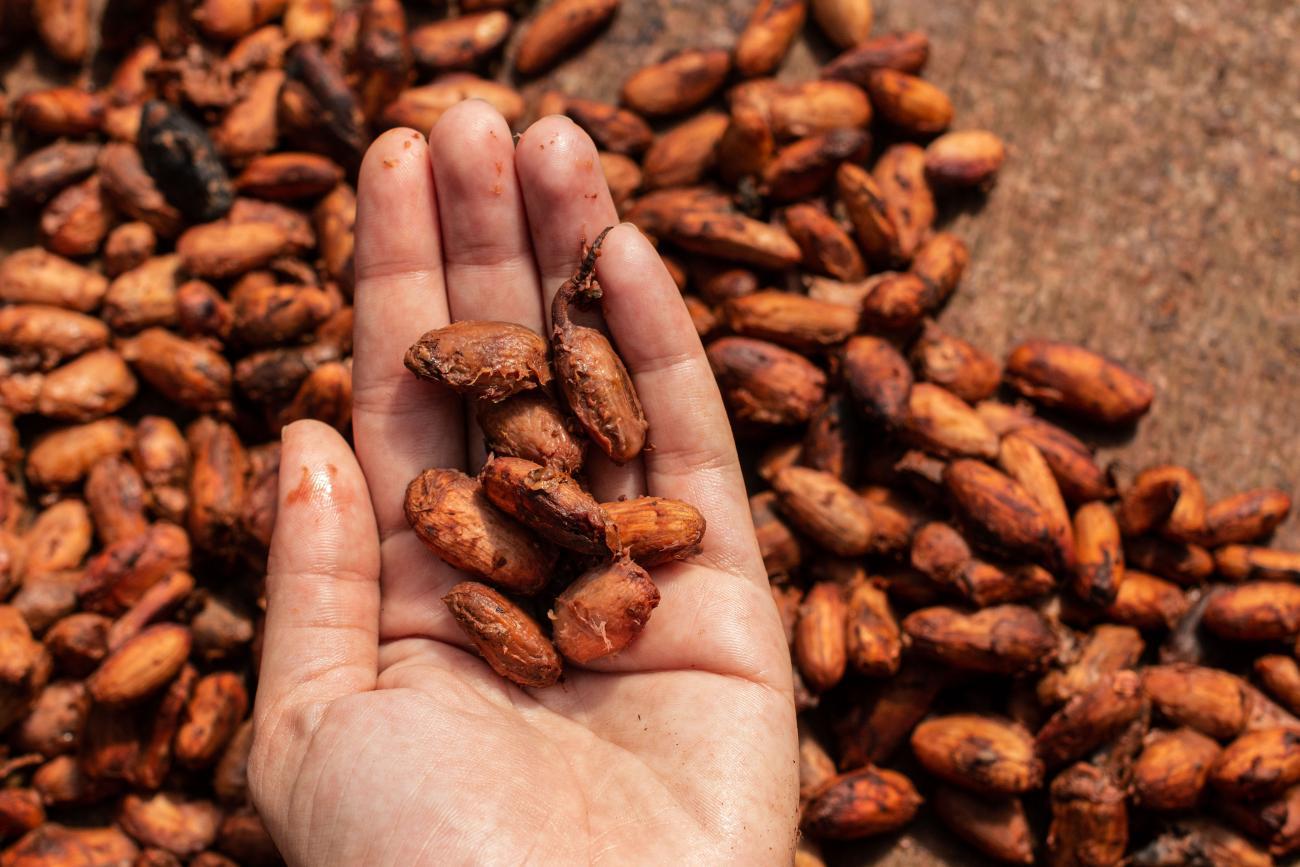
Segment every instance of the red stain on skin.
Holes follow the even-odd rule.
[[[494,166],[497,176],[503,175],[504,165],[503,161],[495,161]]]
[[[305,465],[301,467],[301,476],[298,484],[286,497],[286,503],[291,505],[304,502],[310,498],[313,490],[311,475],[307,467]]]
[[[382,163],[385,168],[392,169],[399,165],[399,160],[392,158],[385,158]]]
[[[304,504],[331,505],[336,508],[346,505],[350,500],[345,491],[337,486],[336,481],[338,474],[338,467],[327,462],[323,473],[319,471],[313,472],[305,465],[301,466],[299,483],[286,495],[285,501],[286,505],[294,506]]]
[[[411,141],[410,139],[403,141],[403,148],[408,150],[411,146]]]

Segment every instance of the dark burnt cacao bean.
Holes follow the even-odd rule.
[[[145,167],[169,201],[194,222],[207,222],[221,218],[233,205],[234,195],[226,169],[205,130],[177,108],[162,101],[154,100],[145,104],[142,110],[138,146]]]

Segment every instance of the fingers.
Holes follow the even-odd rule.
[[[365,479],[347,443],[331,427],[315,421],[301,421],[284,428],[277,519],[268,562],[266,623],[257,704],[258,717],[281,711],[285,706],[322,705],[340,697],[374,688],[377,675],[379,606],[379,547],[377,530]]]
[[[508,124],[498,112],[482,100],[468,100],[446,111],[431,133],[429,146],[440,218],[449,306],[453,320],[483,319],[515,322],[541,332],[544,324],[540,291],[522,198],[515,171],[513,139]]]
[[[581,258],[581,242],[591,243],[602,230],[618,221],[595,147],[588,135],[567,118],[555,116],[540,119],[521,137],[516,152],[516,164],[531,233],[533,250],[541,276],[545,314],[549,323],[551,301],[560,285],[573,274]],[[640,495],[645,488],[640,460],[619,468],[598,454],[593,454],[587,466],[591,489],[603,500]]]
[[[648,418],[650,447],[644,454],[647,488],[651,494],[688,501],[701,510],[708,524],[700,561],[746,576],[763,577],[743,481],[727,416],[708,361],[680,294],[653,247],[633,225],[623,223],[607,235],[595,270],[604,292],[603,305],[606,320],[630,372]]]
[[[360,170],[355,252],[357,277],[355,299],[353,427],[357,453],[369,484],[380,531],[386,536],[406,527],[401,500],[408,481],[429,466],[462,466],[465,460],[463,411],[458,397],[443,388],[417,380],[403,365],[404,350],[426,331],[449,323],[436,204],[427,146],[423,137],[409,129],[393,129],[379,137],[369,149]]]

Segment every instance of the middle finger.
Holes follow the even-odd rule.
[[[531,246],[523,202],[515,172],[512,134],[502,115],[484,101],[470,99],[448,110],[430,133],[430,154],[439,209],[451,320],[488,320],[514,322],[542,333],[543,321],[539,282]]]
[[[513,322],[542,333],[544,323],[537,272],[532,253],[523,203],[515,172],[513,139],[508,125],[499,112],[481,100],[466,100],[447,111],[430,132],[430,154],[441,221],[441,233],[451,320],[485,320]],[[472,412],[466,412],[469,469],[480,466],[486,454]]]

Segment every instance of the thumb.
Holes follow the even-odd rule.
[[[275,738],[278,731],[297,737],[314,729],[322,709],[335,699],[374,688],[377,675],[379,598],[379,556],[378,535],[366,481],[349,446],[333,428],[315,421],[299,421],[284,429],[280,467],[278,512],[270,552],[266,582],[267,608],[261,669],[254,716],[258,740]]]

